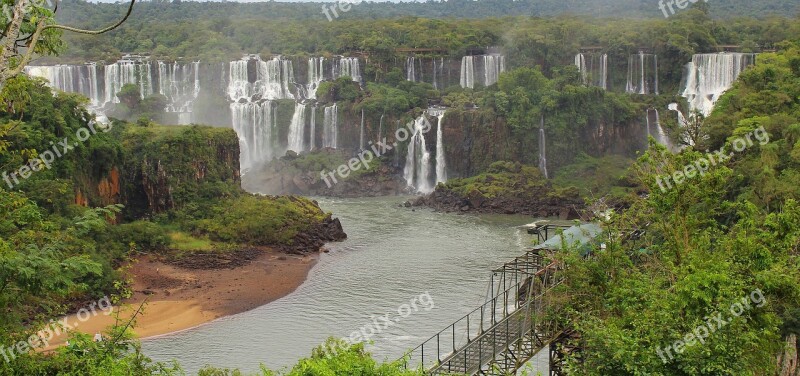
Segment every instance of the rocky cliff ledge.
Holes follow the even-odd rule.
[[[576,219],[585,206],[584,201],[576,188],[559,189],[541,175],[537,168],[510,162],[496,162],[490,166],[486,173],[466,179],[455,179],[438,186],[433,193],[406,202],[405,207],[426,206],[442,212],[467,212],[529,215],[539,217],[557,217],[561,219]]]

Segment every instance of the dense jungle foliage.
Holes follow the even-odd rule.
[[[432,99],[457,107],[475,106],[504,118],[515,138],[514,148],[530,148],[538,142],[534,131],[543,115],[549,120],[555,154],[570,155],[559,163],[578,162],[556,175],[555,181],[574,185],[576,174],[598,179],[591,171],[607,171],[611,174],[589,192],[625,192],[631,208],[606,217],[605,249],[586,259],[566,252],[557,256],[569,266],[553,312],[583,351],[572,354],[570,373],[580,375],[768,375],[780,371],[779,355],[798,349],[789,339],[800,335],[800,209],[797,183],[800,164],[800,44],[800,27],[792,1],[754,2],[713,0],[708,4],[662,20],[654,3],[623,1],[578,5],[576,1],[520,2],[497,1],[354,5],[354,10],[329,23],[316,4],[145,3],[121,29],[100,37],[67,35],[66,60],[117,59],[122,52],[151,53],[156,57],[225,61],[244,52],[299,54],[365,53],[371,56],[366,71],[369,82],[363,91],[344,81],[325,84],[319,91],[372,113],[417,111]],[[128,293],[120,266],[133,256],[197,244],[224,252],[233,244],[280,245],[326,215],[308,199],[251,196],[239,188],[237,138],[231,130],[205,127],[164,127],[150,122],[157,97],[138,102],[130,87],[119,93],[129,100],[120,117],[142,118],[137,122],[115,121],[18,184],[0,184],[0,347],[25,340],[49,321],[83,302],[109,293],[123,299]],[[759,56],[759,64],[745,72],[701,125],[698,144],[673,155],[654,143],[623,177],[621,162],[612,159],[604,166],[580,153],[572,135],[585,127],[588,118],[629,119],[646,107],[674,99],[674,94],[642,98],[582,86],[576,68],[567,67],[581,45],[603,45],[611,56],[624,57],[642,46],[653,49],[662,60],[665,90],[676,93],[682,66],[693,53],[712,51],[717,44],[739,44],[746,50],[778,49]],[[53,93],[42,81],[21,76],[4,83],[0,95],[0,172],[12,171],[94,124],[80,95]],[[73,337],[73,346],[46,355],[28,350],[9,363],[0,358],[0,375],[125,375],[182,374],[179,365],[153,363],[142,354],[128,327],[118,326],[108,332],[120,341],[96,343],[83,334]],[[509,68],[496,86],[478,90],[452,89],[437,93],[423,84],[405,83],[397,70],[387,69],[401,47],[440,47],[447,56],[459,56],[474,46],[500,46],[509,57]],[[360,345],[344,348],[330,341],[283,375],[412,375],[399,364],[376,363]],[[769,143],[755,144],[721,164],[664,192],[656,179],[693,164],[708,151],[726,147],[762,126],[770,136]],[[60,21],[81,26],[102,26],[118,18],[124,5],[66,1]],[[518,189],[501,164],[480,177],[448,183],[463,190]],[[525,18],[562,13],[565,8],[596,16],[629,16],[653,18],[602,20],[573,16]],[[697,329],[719,313],[727,320],[698,344]],[[202,375],[229,375],[237,371],[208,369]],[[750,12],[765,19],[732,18]],[[527,174],[539,176],[530,166],[518,168]],[[733,304],[741,303],[741,314],[730,313]],[[689,334],[695,334],[695,345],[687,346]],[[646,194],[630,195],[632,185]]]

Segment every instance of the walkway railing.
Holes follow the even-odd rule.
[[[425,369],[429,369],[439,364],[446,358],[475,339],[494,326],[505,319],[511,314],[518,311],[520,307],[518,296],[521,287],[527,281],[522,281],[498,293],[481,306],[467,314],[430,338],[406,354],[408,363],[412,368],[422,365]]]

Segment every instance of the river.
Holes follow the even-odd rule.
[[[396,317],[399,307],[422,295],[433,304],[417,304],[419,309],[371,337],[374,344],[367,347],[378,360],[393,360],[479,306],[486,298],[491,269],[523,253],[523,249],[535,239],[517,226],[531,222],[533,218],[521,216],[467,215],[437,213],[427,209],[399,208],[406,198],[401,197],[350,199],[318,199],[320,206],[340,219],[349,239],[343,242],[329,244],[330,253],[323,254],[306,281],[292,294],[251,311],[223,318],[194,329],[142,341],[142,348],[147,355],[158,361],[176,360],[192,375],[205,365],[240,369],[247,372],[257,371],[261,363],[272,370],[289,367],[329,337],[345,337],[373,322],[372,317],[389,313]],[[545,371],[547,354],[544,350],[537,359],[540,370]]]

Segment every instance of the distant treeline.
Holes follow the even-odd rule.
[[[434,1],[430,0],[423,2],[354,2],[351,10],[339,13],[340,19],[372,19],[411,16],[430,18],[481,18],[524,15],[541,17],[568,14],[598,17],[633,18],[665,18],[657,0],[595,0],[591,1],[575,0],[462,0]],[[138,4],[135,19],[157,19],[161,21],[182,21],[203,18],[259,19],[316,19],[323,17],[322,4],[332,5],[332,2],[255,2],[249,3],[227,2],[204,2],[173,0],[155,0]],[[764,0],[760,1],[738,0],[713,0],[699,3],[709,7],[712,17],[717,18],[792,16],[800,12],[800,4],[792,0]],[[64,3],[64,8],[74,10],[77,3],[82,5],[80,12],[65,13],[65,20],[94,23],[112,18],[111,14],[121,10],[126,2],[122,1],[118,4],[90,4],[80,0],[69,0]],[[682,12],[676,7],[677,13]]]
[[[459,58],[475,47],[497,46],[509,56],[511,66],[542,66],[546,72],[551,67],[569,62],[582,46],[601,46],[603,53],[625,57],[641,48],[647,48],[667,59],[684,64],[693,53],[714,52],[717,45],[741,45],[743,51],[759,51],[763,48],[773,48],[777,42],[795,37],[800,32],[798,19],[790,17],[789,2],[772,1],[783,5],[765,6],[770,2],[742,5],[751,8],[779,10],[782,15],[764,19],[740,18],[721,20],[711,17],[715,5],[702,2],[667,19],[599,18],[582,15],[564,15],[543,18],[526,16],[526,14],[554,14],[556,9],[569,9],[590,12],[590,8],[614,9],[627,1],[605,8],[596,5],[570,5],[573,1],[567,1],[557,7],[538,2],[496,0],[486,1],[456,1],[440,3],[369,3],[353,4],[349,12],[339,12],[340,18],[328,22],[320,3],[151,3],[137,4],[132,16],[120,29],[98,37],[65,33],[68,49],[57,61],[116,60],[123,53],[147,54],[164,60],[182,58],[210,61],[228,61],[244,53],[300,55],[361,54],[369,56],[371,66],[384,67],[393,65],[407,54],[395,52],[399,48],[432,48],[440,55]],[[60,5],[60,22],[69,25],[95,28],[113,23],[125,12],[124,4],[90,4],[82,1],[68,0]],[[525,11],[532,7],[550,10],[537,12]],[[455,19],[470,12],[473,19]],[[729,2],[721,0],[713,3],[720,7]],[[612,15],[623,16],[628,13],[620,11]],[[650,5],[657,11],[657,1]],[[420,16],[401,16],[414,13]]]

